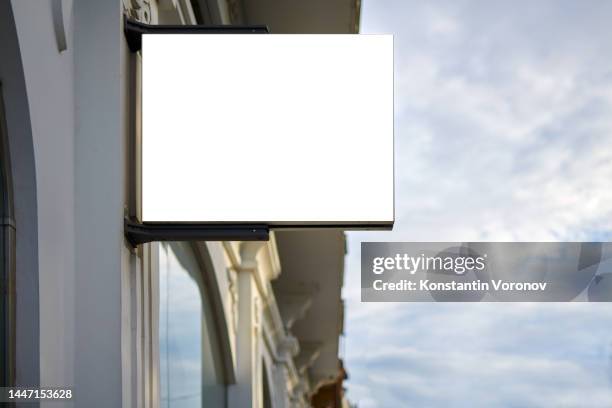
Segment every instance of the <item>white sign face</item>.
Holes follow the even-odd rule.
[[[299,226],[304,225],[324,225],[376,227],[390,226],[394,219],[393,143],[393,37],[386,35],[285,35],[263,34],[144,34],[142,38],[142,193],[141,222],[238,223]]]

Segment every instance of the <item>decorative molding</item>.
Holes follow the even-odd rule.
[[[287,330],[291,329],[295,322],[303,318],[310,307],[311,307],[314,293],[308,293],[298,293],[290,294],[280,293],[276,295],[284,325]]]
[[[290,399],[292,403],[292,406],[297,407],[307,407],[307,397],[310,393],[310,387],[306,379],[302,378],[299,383],[296,384],[291,393]]]
[[[260,300],[258,296],[255,296],[253,300],[253,325],[255,333],[256,334],[258,333],[261,327],[261,312],[260,314],[261,309]]]
[[[240,269],[243,270],[250,269],[255,270],[257,267],[257,263],[256,258],[259,251],[265,246],[266,242],[264,241],[243,241],[240,246],[240,254],[241,262]]]
[[[270,264],[270,272],[268,278],[271,281],[276,279],[280,275],[281,271],[281,267],[278,249],[276,241],[274,232],[270,232],[269,239],[267,247]]]
[[[238,328],[238,291],[236,271],[230,267],[226,268],[226,273],[228,284],[229,299],[230,303],[229,306],[231,311],[230,316],[231,321],[230,326],[233,330],[234,333],[236,333]]]
[[[303,375],[310,366],[312,366],[320,354],[323,343],[315,341],[308,341],[306,342],[300,342],[300,351],[298,355],[295,359],[295,363],[299,373]]]
[[[152,13],[153,13],[151,2],[151,0],[122,0],[123,9],[123,13],[131,19],[142,23],[151,24],[153,21]]]
[[[299,342],[295,336],[288,334],[282,338],[279,342],[277,346],[277,351],[280,358],[285,361],[288,361],[294,357],[297,356],[300,350]]]

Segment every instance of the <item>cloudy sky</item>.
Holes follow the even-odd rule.
[[[350,233],[346,277],[347,321],[344,354],[349,372],[349,398],[361,408],[437,407],[612,407],[612,304],[510,304],[360,303],[359,250],[360,241],[513,241],[612,240],[612,2],[606,0],[462,1],[363,0],[362,33],[394,33],[395,54],[396,166],[396,227],[392,233]]]

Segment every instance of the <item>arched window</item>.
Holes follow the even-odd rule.
[[[0,386],[8,386],[12,384],[14,368],[13,338],[14,312],[12,295],[14,291],[14,260],[15,238],[15,226],[13,220],[12,195],[8,146],[1,83],[0,86],[0,218],[1,222],[0,237]]]
[[[159,342],[160,358],[160,408],[226,407],[226,388],[224,382],[222,355],[219,345],[218,334],[215,328],[213,311],[202,271],[189,243],[160,243],[159,276],[160,281]]]

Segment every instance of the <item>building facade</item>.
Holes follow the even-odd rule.
[[[143,244],[134,249],[124,237],[124,218],[135,214],[135,154],[139,132],[139,54],[128,51],[123,29],[124,17],[150,24],[266,24],[272,33],[357,33],[360,7],[359,0],[108,0],[9,0],[0,2],[0,53],[1,229],[0,378],[3,385],[73,387],[75,407],[334,407],[343,405],[341,380],[345,376],[338,353],[343,321],[341,293],[345,248],[344,233],[337,230],[286,231],[273,234],[268,242],[168,242]],[[245,205],[258,197],[244,197]]]

